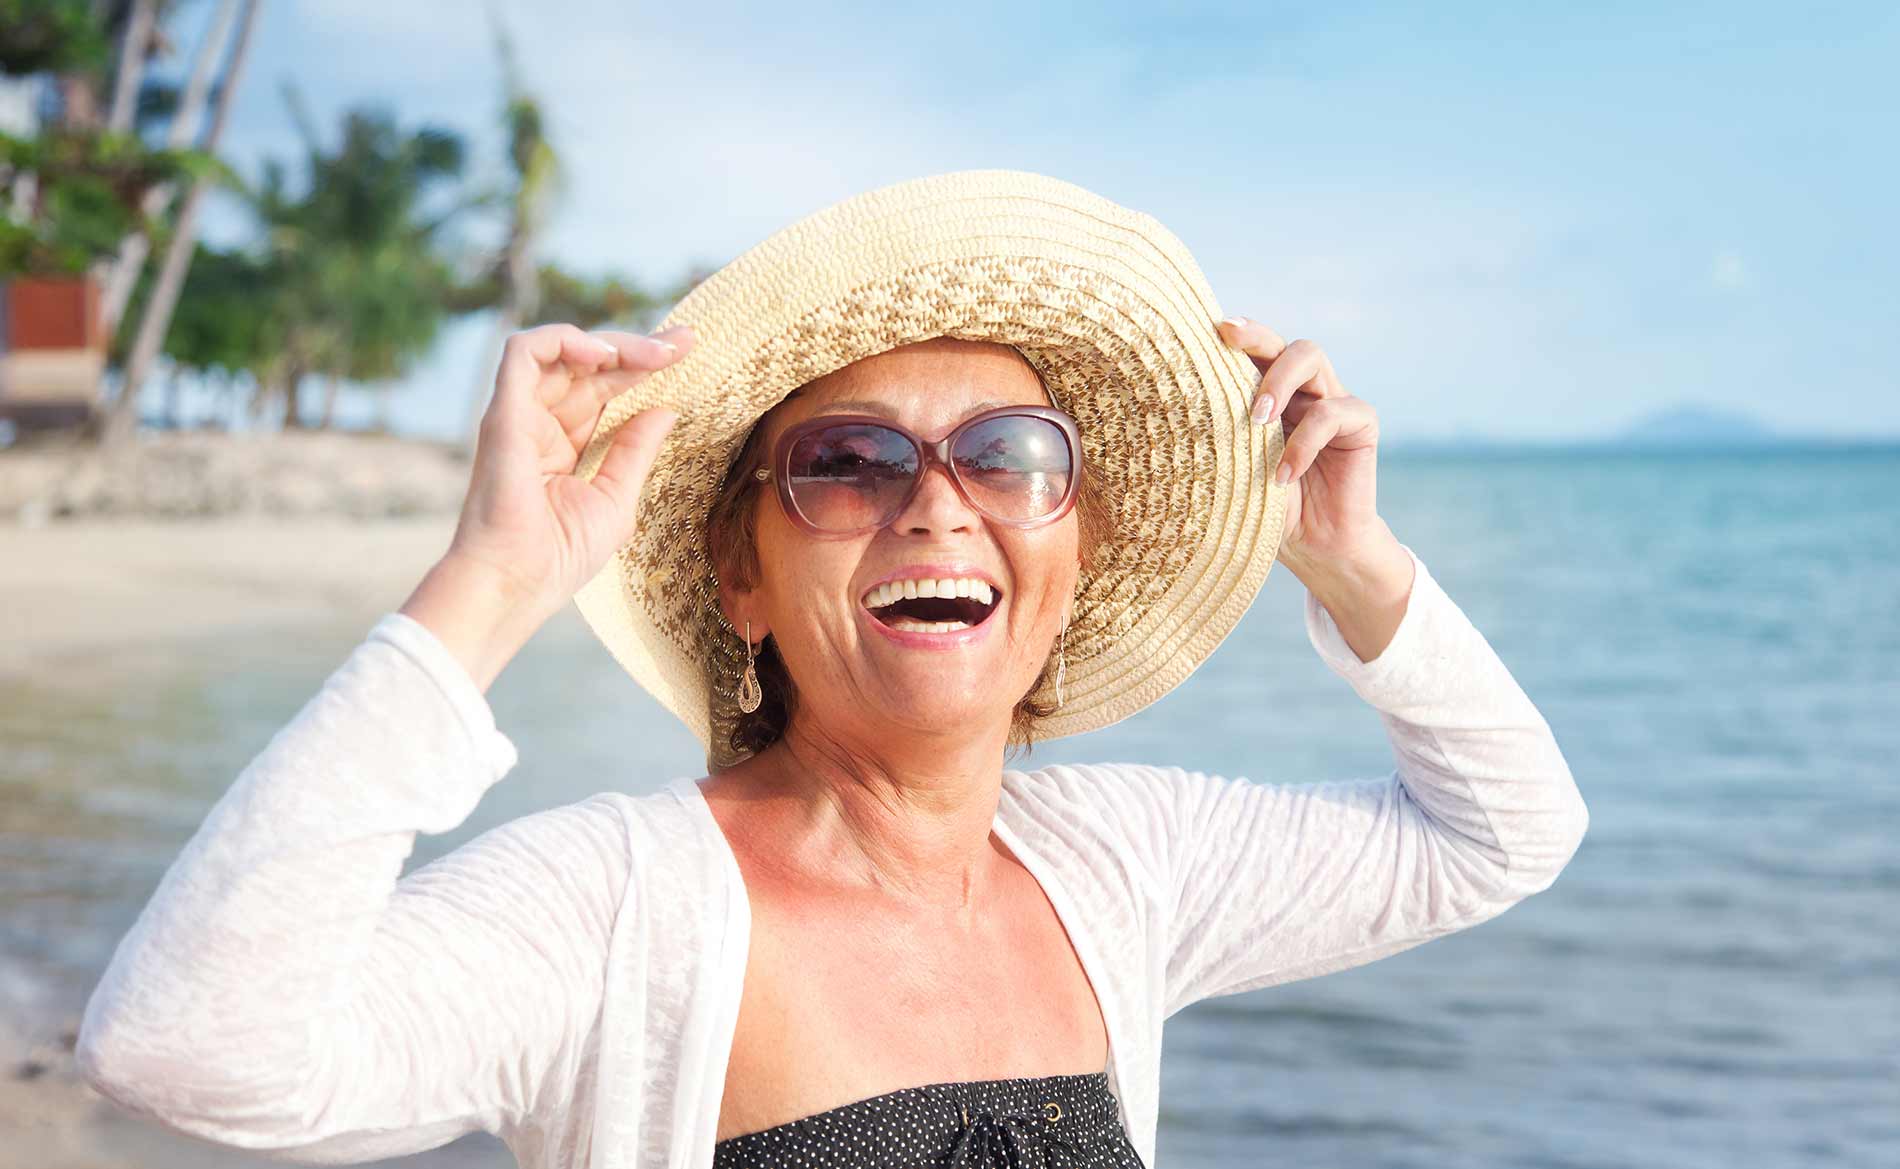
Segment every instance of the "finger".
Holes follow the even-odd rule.
[[[524,332],[528,352],[545,371],[558,364],[576,372],[591,372],[603,368],[610,368],[617,364],[618,352],[616,345],[603,334],[589,332],[569,323],[557,323],[535,327]]]
[[[690,350],[697,341],[697,332],[692,326],[682,323],[678,323],[653,330],[651,336],[668,341],[676,345],[682,354]]]
[[[624,524],[618,531],[621,543],[630,538],[640,492],[663,441],[677,420],[677,412],[663,407],[654,407],[632,416],[617,431],[591,482],[606,496],[614,513]]]
[[[1351,396],[1339,378],[1329,358],[1322,376],[1324,391],[1322,396],[1329,399],[1347,397]]]
[[[1326,408],[1326,403],[1313,403],[1286,441],[1275,475],[1276,481],[1283,484],[1304,473],[1325,447],[1338,434],[1341,423],[1338,411]]]
[[[675,326],[663,336],[608,330],[597,331],[594,335],[614,345],[619,354],[618,363],[613,369],[600,371],[601,376],[571,380],[549,408],[568,435],[577,451],[590,440],[604,406],[647,374],[675,362],[693,347],[694,333],[688,326]]]
[[[1318,399],[1340,397],[1331,374],[1330,360],[1316,343],[1302,339],[1290,343],[1263,376],[1255,401],[1252,415],[1255,421],[1265,422],[1284,412],[1296,393],[1305,392]]]
[[[561,382],[557,380],[550,391],[548,373],[564,368],[571,374],[586,374],[618,365],[618,351],[613,344],[567,322],[539,326],[512,334],[505,343],[497,375],[496,398],[518,402],[534,396],[549,400],[558,399]]]
[[[1227,317],[1218,327],[1223,341],[1247,354],[1263,374],[1286,347],[1286,343],[1277,332],[1265,325],[1248,317]]]
[[[1275,475],[1276,481],[1283,483],[1305,473],[1328,447],[1352,448],[1376,445],[1378,430],[1377,412],[1363,399],[1347,396],[1310,402],[1288,438]]]
[[[1276,416],[1276,406],[1292,395],[1286,394],[1276,401],[1276,396],[1266,389],[1265,377],[1286,351],[1287,343],[1276,331],[1261,323],[1245,317],[1230,317],[1220,322],[1220,331],[1224,341],[1246,353],[1263,376],[1250,405],[1250,418],[1257,423],[1266,423]]]
[[[683,325],[664,331],[664,335],[645,335],[636,333],[604,330],[596,334],[618,346],[621,356],[619,368],[626,371],[647,372],[663,368],[677,360],[693,347],[693,331]]]

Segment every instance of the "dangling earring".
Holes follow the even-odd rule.
[[[742,676],[738,694],[738,703],[740,710],[748,714],[757,711],[762,703],[762,689],[755,669],[754,649],[750,634],[750,624],[747,620],[745,637],[747,656],[747,662]]]
[[[1063,624],[1059,632],[1058,649],[1058,666],[1055,681],[1055,703],[1056,709],[1060,709],[1063,703],[1063,688],[1066,672],[1066,630],[1069,619],[1065,612]]]

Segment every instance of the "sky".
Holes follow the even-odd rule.
[[[1324,347],[1347,389],[1375,406],[1388,441],[1479,436],[1554,441],[1621,433],[1653,412],[1687,403],[1747,415],[1790,435],[1900,437],[1900,234],[1894,223],[1900,84],[1900,8],[1887,4],[1321,5],[971,2],[954,5],[699,3],[689,6],[499,0],[486,6],[515,36],[525,83],[543,100],[568,177],[548,235],[547,254],[573,270],[667,283],[696,265],[717,266],[795,219],[868,188],[947,170],[1006,166],[1060,177],[1157,217],[1189,245],[1225,310]],[[224,152],[248,175],[265,156],[294,160],[300,151],[280,90],[293,82],[326,130],[350,107],[373,106],[468,134],[481,166],[499,165],[500,71],[485,6],[465,0],[268,0]],[[483,320],[454,326],[391,400],[398,429],[452,437],[493,377]],[[369,418],[366,402],[348,399],[344,418]]]

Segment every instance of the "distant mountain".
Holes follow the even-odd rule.
[[[1620,444],[1687,446],[1770,443],[1779,441],[1784,437],[1754,418],[1742,413],[1689,403],[1670,405],[1643,417],[1607,440]]]

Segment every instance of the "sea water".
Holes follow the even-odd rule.
[[[1159,1166],[1546,1166],[1894,1166],[1900,1162],[1900,448],[1654,452],[1558,451],[1383,456],[1379,509],[1484,634],[1551,724],[1592,813],[1588,839],[1555,884],[1490,921],[1354,970],[1191,1005],[1167,1023]],[[367,631],[367,624],[277,637],[223,638],[93,663],[83,683],[0,685],[0,1009],[37,1018],[78,1012],[116,942],[212,802]],[[1219,652],[1170,696],[1134,718],[1089,736],[1043,744],[1016,766],[1100,759],[1174,764],[1276,784],[1386,774],[1394,763],[1377,717],[1310,652],[1301,623],[1302,586],[1282,565]],[[419,840],[412,868],[505,820],[612,788],[641,792],[704,769],[694,741],[626,678],[570,611],[548,626],[497,681],[489,696],[522,761],[458,831]],[[482,1134],[457,1143],[464,1164],[507,1164],[499,1144]],[[274,1164],[236,1153],[218,1164]]]

